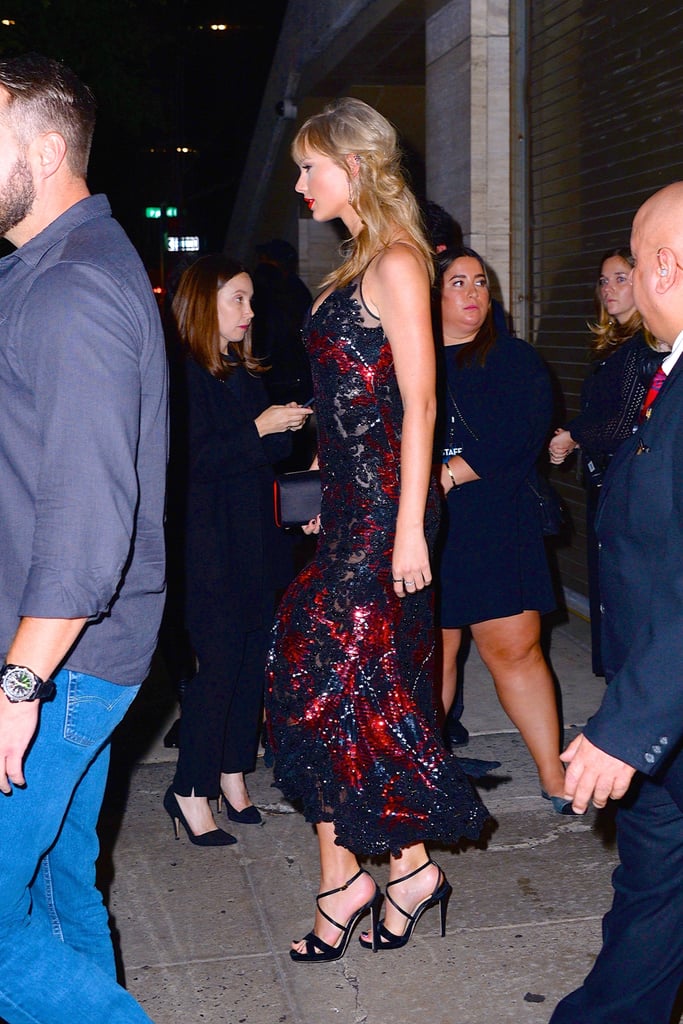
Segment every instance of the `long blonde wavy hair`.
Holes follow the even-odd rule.
[[[299,130],[292,144],[291,155],[299,165],[307,152],[314,151],[329,158],[346,173],[349,183],[351,202],[362,222],[362,230],[344,245],[342,264],[326,277],[321,286],[342,287],[361,274],[375,255],[384,248],[398,240],[413,245],[423,256],[432,282],[434,278],[433,254],[426,237],[418,203],[407,183],[401,165],[402,158],[396,130],[391,123],[372,107],[357,98],[343,97],[327,105],[323,111],[309,118]],[[347,157],[357,157],[358,174],[355,178],[350,173]]]

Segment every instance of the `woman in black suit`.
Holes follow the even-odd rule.
[[[252,281],[242,266],[224,255],[208,255],[197,260],[182,275],[171,307],[185,357],[183,361],[183,426],[176,422],[174,434],[182,439],[184,457],[184,591],[185,623],[197,663],[197,674],[185,685],[180,726],[180,748],[175,778],[163,801],[177,831],[180,821],[195,846],[229,845],[236,839],[217,827],[208,800],[223,798],[230,821],[260,824],[261,816],[249,799],[243,773],[253,770],[258,747],[268,635],[274,610],[276,592],[290,580],[289,544],[274,524],[272,505],[273,465],[290,454],[289,431],[301,429],[311,411],[296,404],[269,405],[261,376],[265,369],[251,353]]]
[[[439,253],[440,312],[443,346],[441,455],[440,482],[446,500],[439,558],[438,587],[443,663],[442,702],[447,714],[455,696],[458,654],[463,628],[468,626],[484,663],[492,674],[501,705],[520,732],[536,764],[543,796],[551,800],[557,813],[572,813],[562,796],[564,772],[560,757],[560,727],[553,680],[540,646],[540,617],[555,605],[536,496],[529,484],[536,485],[536,462],[546,440],[552,417],[552,394],[548,372],[534,349],[522,340],[495,332],[486,267],[478,253],[460,246]]]

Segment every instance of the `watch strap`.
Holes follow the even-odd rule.
[[[3,684],[4,680],[5,674],[12,671],[25,672],[33,678],[34,682],[34,687],[31,695],[24,698],[25,701],[44,700],[51,699],[56,694],[56,685],[52,679],[44,680],[40,677],[32,670],[25,666],[21,666],[5,662],[0,670],[0,687],[6,692]],[[13,697],[6,693],[10,701],[14,702],[18,702],[23,698]]]

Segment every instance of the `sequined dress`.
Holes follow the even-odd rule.
[[[289,587],[279,607],[268,658],[266,703],[269,738],[273,749],[275,782],[290,800],[299,801],[308,822],[334,821],[338,843],[358,853],[378,854],[420,841],[456,842],[461,836],[476,838],[489,815],[454,757],[444,749],[435,717],[431,588],[399,600],[391,583],[391,560],[398,503],[402,407],[390,346],[380,324],[364,306],[357,282],[332,293],[307,321],[306,332],[314,379],[322,488],[321,529],[314,558]],[[427,533],[432,537],[437,527],[437,496],[433,489],[428,500]]]

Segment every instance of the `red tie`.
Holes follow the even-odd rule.
[[[661,365],[657,370],[652,380],[648,391],[642,405],[639,416],[639,422],[642,422],[649,417],[649,411],[651,406],[655,400],[667,376]]]

